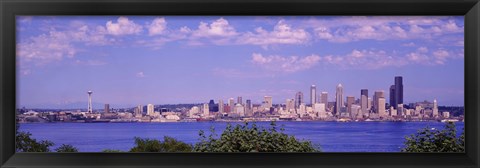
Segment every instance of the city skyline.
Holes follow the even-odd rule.
[[[212,99],[216,100],[242,97],[256,104],[262,101],[265,96],[272,96],[274,104],[285,103],[285,99],[293,99],[298,91],[303,92],[303,102],[307,104],[311,101],[310,86],[315,85],[315,98],[319,93],[328,92],[328,101],[335,100],[335,86],[340,83],[344,86],[343,96],[353,96],[358,100],[361,89],[369,89],[371,94],[378,90],[384,90],[387,101],[390,87],[394,82],[392,76],[403,76],[404,103],[437,99],[441,105],[452,105],[463,106],[464,98],[463,17],[225,17],[219,16],[197,17],[144,17],[134,16],[84,17],[35,17],[19,17],[17,27],[18,97],[19,106],[33,106],[43,104],[86,102],[86,91],[93,90],[93,103],[107,103],[111,105],[131,106],[153,104],[205,103]]]

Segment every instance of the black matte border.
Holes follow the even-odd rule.
[[[480,6],[477,0],[304,0],[165,0],[105,0],[101,1],[87,0],[0,0],[0,35],[1,39],[0,46],[1,55],[0,61],[0,167],[182,167],[270,167],[274,168],[293,167],[432,167],[449,167],[478,168],[480,159],[479,108],[479,64]],[[256,153],[168,153],[144,154],[122,153],[73,153],[69,154],[51,153],[14,153],[15,107],[15,19],[15,15],[465,15],[465,68],[466,152],[462,154],[446,153],[429,154],[415,153]]]

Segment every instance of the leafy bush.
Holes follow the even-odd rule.
[[[50,152],[49,146],[50,147],[54,145],[54,143],[53,142],[46,140],[44,140],[37,142],[37,140],[33,138],[31,138],[31,133],[25,132],[18,132],[17,130],[15,145],[16,143],[16,151],[19,152]]]
[[[150,139],[146,138],[144,139],[137,137],[135,137],[135,143],[137,145],[130,149],[130,152],[191,152],[192,150],[192,146],[181,141],[179,141],[174,138],[166,136],[164,136],[164,140],[163,142],[155,139]]]
[[[406,137],[405,142],[404,141],[405,147],[400,151],[405,152],[464,152],[465,150],[464,145],[465,147],[465,132],[463,131],[459,138],[456,136],[456,132],[455,123],[450,122],[445,125],[445,129],[441,130],[434,129],[432,128],[430,129],[427,127],[418,131],[417,133]]]
[[[285,130],[280,128],[281,133],[277,131],[276,124],[272,121],[271,126],[268,130],[264,128],[259,128],[255,123],[250,126],[247,122],[242,125],[237,124],[234,128],[229,124],[218,139],[215,139],[215,131],[212,127],[211,131],[212,133],[207,137],[203,131],[199,131],[200,142],[195,145],[194,151],[199,152],[320,152],[320,150],[314,147],[310,141],[299,141],[294,136],[290,136],[282,132]]]
[[[62,144],[62,145],[54,150],[57,152],[78,152],[78,149],[71,145],[66,144]]]

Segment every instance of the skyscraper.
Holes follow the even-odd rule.
[[[297,92],[295,96],[295,108],[298,109],[300,105],[300,104],[304,103],[304,99],[303,94],[302,92]]]
[[[335,113],[336,115],[340,115],[339,114],[341,110],[340,110],[343,106],[344,108],[343,95],[343,86],[340,84],[338,84],[336,88],[336,96]]]
[[[328,102],[328,93],[326,92],[321,92],[321,98],[320,103],[326,104],[324,105],[327,106]]]
[[[219,99],[218,102],[219,112],[222,113],[224,112],[224,104],[222,99]]]
[[[395,79],[395,104],[394,108],[395,107],[399,104],[403,104],[403,81],[402,76],[396,76]]]
[[[313,106],[316,102],[316,87],[315,85],[311,85],[310,92],[310,105],[312,105],[312,108]]]
[[[367,113],[368,105],[368,89],[361,89],[361,94],[360,101],[361,109],[362,113]]]
[[[273,106],[272,101],[272,97],[270,96],[264,96],[264,100],[265,108],[269,108],[269,109]]]
[[[347,112],[350,116],[352,113],[351,109],[353,104],[354,104],[355,100],[356,99],[352,96],[348,96],[346,97],[347,107]]]
[[[152,104],[148,104],[147,107],[147,115],[152,116],[154,115],[154,105]]]
[[[292,99],[286,99],[286,111],[289,112],[293,111],[294,107],[294,100]]]
[[[88,96],[88,107],[87,111],[88,113],[92,113],[93,112],[92,101],[92,97],[91,96],[93,92],[91,91],[89,91],[87,92]]]
[[[219,106],[215,104],[213,99],[209,101],[209,111],[212,112],[218,112],[219,111],[218,107]]]
[[[135,109],[135,116],[138,117],[142,117],[143,111],[143,106],[142,105],[138,105]]]
[[[203,106],[203,113],[204,117],[208,117],[210,112],[209,111],[209,104],[208,103],[204,103]]]
[[[239,104],[243,104],[242,98],[243,97],[239,96],[237,98],[237,103]]]
[[[246,105],[245,109],[246,113],[246,116],[252,116],[253,114],[253,106],[250,99],[247,99],[246,101]]]
[[[384,95],[384,91],[377,91],[374,93],[373,106],[375,113],[379,114],[377,113],[379,113],[379,108],[378,110],[379,104],[379,99],[381,98],[385,98]]]
[[[105,104],[104,111],[104,113],[109,113],[110,111],[109,104]]]
[[[403,104],[403,80],[402,76],[396,76],[394,85],[391,85],[390,90],[390,105],[394,107],[396,109],[398,105],[399,104]]]
[[[230,109],[229,112],[233,112],[234,111],[234,107],[235,103],[234,102],[234,98],[230,98],[228,101],[228,105]]]
[[[383,98],[378,98],[378,108],[377,106],[379,116],[381,117],[385,117],[387,116],[386,114],[385,105],[386,101],[385,98],[381,97]]]
[[[433,110],[432,108],[433,113],[433,117],[437,117],[439,115],[438,110],[438,104],[436,99],[434,99],[433,104]]]

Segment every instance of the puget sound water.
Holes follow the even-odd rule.
[[[163,140],[163,136],[169,136],[188,143],[193,144],[199,141],[199,130],[204,130],[208,136],[212,125],[219,136],[226,126],[228,122],[173,122],[171,123],[24,123],[20,124],[20,131],[29,131],[36,140],[50,140],[56,144],[50,149],[54,149],[62,144],[69,144],[78,148],[80,152],[99,152],[105,149],[114,149],[127,151],[134,146],[134,137],[150,138],[154,138]],[[283,122],[276,122],[277,127],[284,126],[284,133],[294,136],[299,139],[309,140],[315,144],[320,146],[323,152],[400,152],[406,136],[410,135],[427,126],[437,129],[444,129],[445,123],[439,122],[317,122],[313,121],[309,122],[303,122],[285,121]],[[460,134],[464,126],[464,122],[456,122],[457,133]],[[259,126],[263,126],[267,128],[270,126],[270,122],[255,122]],[[244,123],[238,122],[233,122],[232,125]]]

